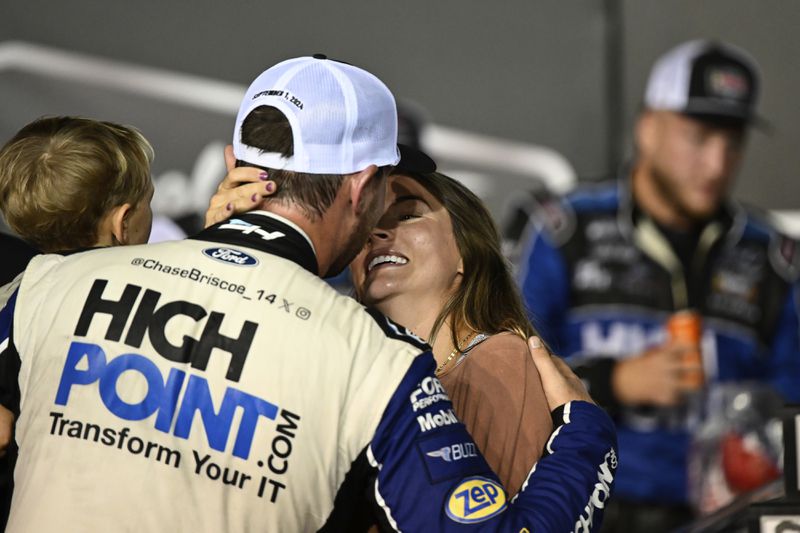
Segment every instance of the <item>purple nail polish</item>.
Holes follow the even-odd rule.
[[[266,171],[262,171],[259,175],[260,180],[264,181],[268,179],[268,174]]]
[[[257,194],[253,194],[251,197],[251,201],[254,202],[257,200],[258,196]]]
[[[266,184],[266,188],[267,192],[272,192],[274,188],[274,186],[272,182]]]
[[[233,207],[232,203],[228,203],[226,206],[226,210],[230,211],[234,208]]]

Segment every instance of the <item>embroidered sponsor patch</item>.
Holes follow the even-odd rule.
[[[441,401],[448,401],[449,399],[440,381],[436,377],[428,376],[421,381],[419,386],[412,393],[409,398],[412,408],[414,412],[424,409]]]
[[[782,278],[790,282],[795,282],[800,276],[800,248],[795,240],[782,235],[779,235],[772,238],[769,247],[769,258],[771,264]]]
[[[429,438],[423,439],[417,442],[417,447],[421,455],[430,479],[433,484],[452,479],[462,478],[466,475],[488,472],[488,466],[481,456],[474,442],[467,438],[467,434],[463,431],[457,431],[447,430]]]
[[[250,235],[257,236],[263,240],[269,241],[285,237],[285,233],[278,231],[274,231],[270,232],[257,225],[238,219],[232,219],[226,223],[219,226],[218,229],[223,230],[232,230],[237,231],[245,235]]]
[[[224,263],[241,266],[254,266],[259,263],[258,259],[243,252],[232,248],[218,247],[220,248],[208,248],[203,250],[203,254],[210,258]]]
[[[507,505],[506,495],[501,485],[490,479],[477,476],[463,479],[451,493],[446,504],[446,513],[451,520],[461,523],[469,524],[482,522],[500,514],[506,509]]]
[[[718,97],[736,99],[742,99],[746,97],[749,91],[749,83],[743,72],[736,68],[729,67],[725,68],[719,68],[711,70],[708,75],[708,86],[709,92]]]

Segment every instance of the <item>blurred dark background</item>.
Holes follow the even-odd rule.
[[[422,137],[423,146],[438,158],[442,167],[481,193],[499,219],[515,191],[541,181],[563,191],[578,177],[588,179],[613,174],[630,152],[630,131],[651,62],[669,47],[689,38],[712,36],[744,47],[757,59],[763,74],[761,114],[771,122],[772,133],[754,132],[735,196],[770,210],[799,210],[800,110],[793,102],[800,85],[799,3],[791,0],[572,0],[568,2],[554,0],[361,2],[356,0],[292,2],[234,0],[227,2],[158,0],[123,1],[73,0],[69,2],[3,0],[0,16],[0,141],[4,142],[25,123],[44,114],[79,114],[137,125],[154,144],[157,155],[153,170],[159,185],[154,209],[177,219],[202,208],[222,173],[221,145],[228,142],[239,97],[248,83],[265,68],[287,57],[322,52],[366,68],[384,80],[401,102],[410,103],[429,124]]]

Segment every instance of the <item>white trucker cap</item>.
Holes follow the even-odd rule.
[[[724,120],[747,123],[757,120],[756,111],[759,78],[756,64],[746,52],[729,44],[706,40],[693,40],[673,48],[658,59],[652,68],[645,93],[644,104],[649,109],[674,111],[709,120]]]
[[[376,77],[363,69],[316,54],[312,57],[301,57],[284,61],[268,69],[255,79],[247,90],[238,112],[233,139],[234,154],[238,160],[262,167],[314,174],[348,174],[358,172],[373,164],[377,166],[397,165],[400,155],[397,145],[398,121],[395,99],[387,87]],[[291,127],[293,136],[293,156],[287,158],[278,153],[264,152],[257,148],[243,144],[241,137],[241,125],[252,110],[263,105],[275,107],[285,115]]]

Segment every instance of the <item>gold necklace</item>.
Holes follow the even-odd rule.
[[[446,360],[437,367],[435,371],[435,375],[440,375],[445,366],[459,353],[461,352],[461,348],[468,339],[473,336],[474,332],[470,332],[461,340],[449,355]]]

